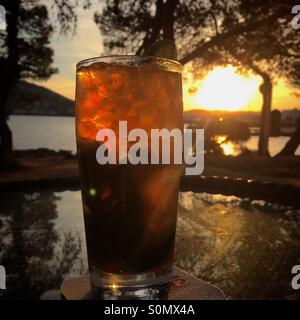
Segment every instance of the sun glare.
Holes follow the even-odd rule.
[[[224,155],[229,156],[227,155],[231,155],[233,156],[238,155],[238,153],[237,146],[229,140],[227,142],[227,136],[225,135],[218,135],[220,136],[216,136],[216,141],[219,145],[222,150]]]
[[[236,69],[232,66],[226,67],[215,67],[197,86],[197,90],[188,90],[187,94],[190,95],[189,99],[185,99],[189,101],[190,108],[195,108],[213,110],[224,110],[233,111],[247,108],[251,99],[257,94],[260,82],[260,78],[253,76],[246,77],[237,73]]]

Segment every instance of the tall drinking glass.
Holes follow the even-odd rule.
[[[146,56],[112,56],[87,59],[78,63],[77,68],[76,97],[76,131],[87,247],[91,284],[93,288],[118,290],[150,287],[168,282],[171,275],[176,226],[178,194],[182,165],[173,163],[167,164],[139,163],[135,164],[122,160],[115,164],[111,163],[99,164],[96,158],[97,149],[105,143],[108,147],[107,153],[115,151],[116,159],[121,158],[120,148],[127,137],[119,132],[120,121],[127,122],[127,132],[137,128],[143,129],[148,137],[148,144],[143,140],[145,150],[149,151],[147,160],[151,161],[151,145],[150,140],[152,129],[178,129],[183,132],[181,65],[176,61]],[[115,144],[97,140],[97,133],[103,129],[111,129],[116,134]],[[129,140],[126,151],[135,143]],[[171,142],[171,160],[173,154]]]

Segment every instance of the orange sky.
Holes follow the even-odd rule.
[[[215,67],[204,79],[194,82],[188,77],[188,80],[184,83],[183,87],[184,105],[186,110],[197,108],[215,110],[213,109],[234,111],[239,110],[247,110],[255,111],[259,110],[262,104],[262,98],[259,91],[259,87],[262,81],[260,77],[250,73],[247,77],[239,74],[232,65],[225,67]],[[290,88],[282,79],[274,84],[273,99],[273,109],[291,109],[296,107],[300,107],[300,99],[295,94],[296,89]]]
[[[258,90],[261,79],[253,75],[246,78],[236,73],[234,68],[230,66],[226,68],[217,67],[203,80],[192,83],[191,80],[184,84],[183,90],[184,96],[184,106],[185,110],[197,108],[232,110],[251,110],[256,111],[260,109],[261,105],[261,96]],[[101,33],[93,21],[93,14],[95,8],[91,10],[85,11],[79,11],[77,33],[73,38],[70,36],[66,37],[55,34],[52,39],[51,44],[55,51],[54,62],[55,66],[59,68],[59,74],[52,76],[47,82],[35,82],[71,99],[74,99],[75,87],[75,66],[77,62],[83,59],[95,56],[99,56],[103,51]],[[283,109],[300,108],[300,98],[293,94],[295,90],[288,87],[282,79],[274,86],[273,97],[273,108]],[[190,93],[190,87],[198,88],[196,92]]]

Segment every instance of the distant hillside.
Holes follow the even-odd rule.
[[[242,122],[250,126],[256,127],[260,125],[260,121],[261,113],[253,111],[229,111],[219,110],[215,111],[198,109],[192,109],[194,110],[184,111],[184,123],[204,122],[210,120],[216,120],[221,118],[224,120],[232,120]],[[300,109],[298,108],[291,109],[281,110],[281,126],[291,128],[293,131],[296,126],[299,118],[300,120]]]
[[[250,125],[255,126],[259,124],[260,117],[260,113],[258,112],[244,111],[235,111],[235,112],[219,110],[219,111],[204,110],[198,109],[192,109],[194,110],[185,111],[184,114],[184,119],[185,123],[201,121],[214,120],[221,118],[225,120],[227,119],[244,122]]]
[[[34,115],[73,116],[75,115],[75,105],[73,101],[62,96],[50,90],[43,87],[32,84],[27,82],[21,81],[18,85],[16,90],[10,100],[9,106],[13,113],[11,114]]]

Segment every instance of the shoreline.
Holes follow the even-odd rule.
[[[20,116],[39,117],[50,117],[69,118],[75,118],[75,114],[73,115],[69,115],[51,114],[38,114],[32,113],[34,114],[22,113],[12,113],[8,116]],[[270,136],[270,138],[290,137],[293,135],[294,130],[291,132],[287,132],[285,131],[279,133],[281,134],[274,136]],[[250,136],[253,137],[258,137],[260,133],[256,132],[251,132],[251,129],[250,132]],[[249,126],[248,124],[249,129],[254,128],[259,128],[259,125],[255,126]],[[191,124],[187,122],[186,122],[185,124]]]
[[[256,156],[242,157],[207,156],[205,169],[201,176],[183,176],[181,183],[181,191],[207,192],[216,194],[233,195],[255,199],[263,198],[269,201],[278,201],[287,205],[300,206],[298,204],[300,196],[300,156],[277,158],[261,158]],[[76,156],[69,151],[55,151],[48,149],[34,149],[30,150],[17,150],[12,152],[12,158],[20,167],[10,171],[0,171],[0,192],[23,192],[38,191],[49,188],[53,188],[57,190],[80,190],[80,183],[78,167]]]

